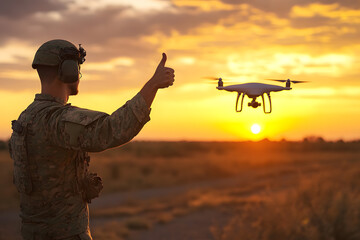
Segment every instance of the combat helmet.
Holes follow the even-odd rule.
[[[36,69],[40,66],[58,66],[59,68],[58,72],[61,80],[66,83],[71,83],[77,81],[79,76],[79,67],[85,60],[86,52],[79,43],[79,50],[75,45],[68,41],[59,39],[54,39],[56,40],[51,40],[42,44],[35,54],[34,59],[32,64],[32,68]]]

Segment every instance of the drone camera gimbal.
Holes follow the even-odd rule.
[[[254,108],[256,108],[262,105],[260,104],[262,103],[257,102],[256,99],[257,98],[253,98],[251,102],[248,103],[249,108],[250,106]]]

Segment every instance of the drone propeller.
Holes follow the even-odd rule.
[[[271,79],[264,79],[267,80],[275,81],[282,82],[286,82],[287,80]]]
[[[306,83],[310,81],[301,81],[291,80],[291,82],[296,84],[297,83]]]
[[[284,80],[280,79],[282,80],[278,79],[264,79],[267,80],[275,81],[282,82],[288,82],[288,81],[292,83],[296,83],[294,84],[299,83],[305,83],[310,81],[301,81],[286,79],[288,80]]]
[[[209,80],[212,82],[214,81],[218,81],[220,80],[227,83],[236,83],[236,84],[239,82],[229,79],[230,78],[225,78],[225,79],[221,77],[202,77],[202,79]]]
[[[212,80],[216,81],[221,80],[225,80],[223,78],[219,77],[203,77],[203,79]]]

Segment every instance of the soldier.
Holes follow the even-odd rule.
[[[94,198],[98,196],[102,188],[101,178],[95,174],[88,172],[89,160],[88,152],[97,152],[124,144],[132,139],[150,119],[150,107],[158,89],[173,86],[174,78],[174,69],[165,67],[166,57],[165,53],[153,76],[144,86],[139,93],[110,115],[100,112],[79,108],[66,104],[70,95],[76,95],[78,91],[80,66],[85,60],[86,51],[79,44],[79,49],[71,43],[64,40],[52,40],[43,44],[36,52],[32,66],[38,73],[41,83],[41,94],[36,94],[35,99],[21,114],[17,120],[12,121],[13,132],[9,144],[10,154],[14,162],[14,182],[20,194],[20,203],[22,224],[21,233],[24,240],[70,240],[81,239],[92,240],[89,228],[89,218],[88,203]]]

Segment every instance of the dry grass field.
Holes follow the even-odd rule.
[[[104,189],[100,197],[90,205],[91,217],[91,227],[95,240],[140,239],[159,239],[178,240],[182,239],[247,240],[301,240],[305,239],[334,240],[355,240],[360,238],[360,142],[326,142],[318,138],[309,138],[301,142],[273,142],[264,140],[259,142],[132,142],[122,147],[91,155],[91,171],[96,172],[104,179]],[[0,208],[0,239],[19,239],[16,227],[6,227],[6,219],[10,212],[17,213],[18,197],[15,189],[12,184],[12,163],[6,151],[0,151],[0,189],[1,193]]]

